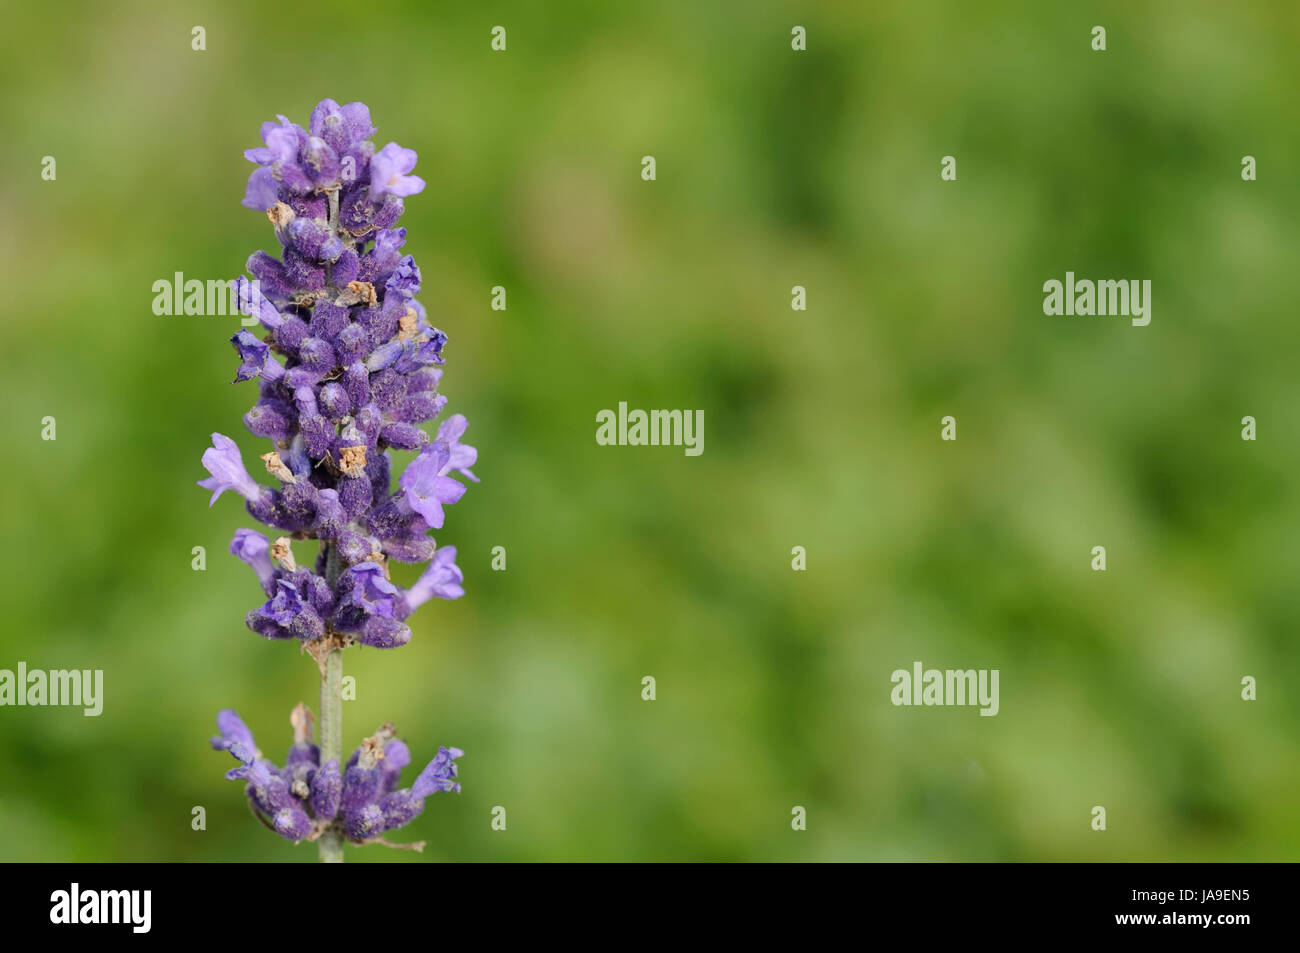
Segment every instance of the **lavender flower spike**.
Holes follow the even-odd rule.
[[[266,639],[295,641],[318,665],[322,680],[319,744],[308,734],[304,712],[296,712],[294,745],[283,769],[260,757],[248,730],[233,712],[222,712],[214,746],[230,752],[238,763],[227,776],[244,782],[249,805],[265,825],[290,841],[319,841],[321,860],[341,861],[344,843],[369,844],[418,815],[429,792],[454,789],[456,749],[443,748],[410,789],[393,790],[410,751],[384,729],[364,746],[366,764],[342,761],[342,650],[354,645],[393,649],[411,641],[411,613],[434,598],[457,599],[465,594],[455,546],[437,547],[428,532],[444,528],[445,506],[459,502],[467,488],[452,473],[476,483],[477,449],[461,442],[469,423],[461,413],[446,418],[432,438],[423,426],[441,416],[449,400],[440,391],[449,336],[431,324],[419,299],[423,279],[399,223],[405,199],[420,193],[427,183],[413,173],[418,155],[392,141],[377,149],[370,111],[364,103],[322,99],[303,128],[283,115],[260,126],[261,143],[243,152],[254,166],[241,204],[266,214],[276,252],[255,251],[233,283],[239,310],[262,326],[240,329],[229,339],[238,356],[235,383],[255,382],[244,422],[249,431],[272,445],[259,455],[270,485],[263,485],[246,469],[235,440],[217,432],[202,457],[211,506],[228,489],[245,499],[248,515],[276,532],[237,531],[229,550],[254,570],[264,600],[245,611],[245,626]],[[391,560],[428,564],[414,586],[404,592],[388,578]],[[403,473],[394,474],[393,449],[419,452]]]

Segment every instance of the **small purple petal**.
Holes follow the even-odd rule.
[[[274,206],[278,200],[278,188],[270,169],[265,167],[260,167],[252,172],[248,180],[245,196],[241,203],[244,207],[264,211],[268,210]]]
[[[270,382],[275,382],[285,375],[284,367],[272,357],[269,346],[246,329],[242,329],[231,338],[231,342],[241,359],[241,364],[237,372],[236,383],[260,377]]]
[[[385,830],[390,830],[404,826],[422,813],[424,806],[424,799],[416,796],[411,789],[404,789],[385,795],[381,800],[379,806],[383,814]]]
[[[285,807],[278,810],[274,818],[273,825],[276,832],[287,839],[296,842],[310,834],[312,829],[312,821],[301,808]]]
[[[439,428],[436,440],[446,443],[449,449],[449,457],[442,475],[454,470],[475,482],[480,481],[468,468],[477,461],[477,448],[458,442],[468,428],[468,422],[464,415],[456,414],[444,421]]]
[[[445,443],[436,442],[427,446],[407,467],[399,479],[399,484],[411,509],[422,516],[431,528],[438,529],[444,524],[443,504],[453,504],[459,500],[466,490],[466,486],[444,475],[450,460],[450,451]]]
[[[282,326],[285,319],[272,302],[262,294],[257,283],[240,276],[235,279],[236,299],[240,312],[246,315],[257,317],[263,326],[270,330],[275,330]]]
[[[371,180],[370,193],[377,196],[385,193],[400,197],[404,197],[420,193],[425,187],[424,180],[416,176],[408,175],[413,169],[417,161],[417,153],[413,150],[404,148],[391,141],[374,155],[370,163]]]
[[[233,490],[250,502],[257,501],[266,489],[251,478],[243,464],[239,449],[233,440],[219,433],[212,433],[213,447],[205,451],[201,462],[211,475],[208,479],[197,481],[199,486],[213,491],[209,506],[213,505],[223,491]]]
[[[331,820],[336,816],[340,805],[343,783],[337,759],[331,759],[322,766],[313,777],[310,786],[310,806],[316,817],[325,820]]]
[[[462,583],[464,579],[462,571],[455,563],[456,546],[444,546],[437,549],[433,559],[419,579],[404,595],[404,607],[408,614],[434,597],[451,600],[462,597],[465,593]]]
[[[411,790],[418,797],[423,798],[439,791],[452,791],[459,792],[461,786],[453,780],[457,775],[457,768],[454,759],[463,756],[464,752],[456,748],[445,747],[440,747],[437,755],[418,776]]]
[[[409,748],[404,741],[397,739],[391,739],[384,747],[384,758],[378,765],[381,777],[379,789],[381,794],[393,790],[400,775],[401,770],[411,763],[411,756]]]
[[[346,814],[344,820],[344,829],[349,840],[356,842],[364,842],[380,835],[385,829],[383,812],[377,804],[368,804],[354,812]]]
[[[233,709],[219,711],[217,718],[217,725],[220,736],[211,738],[211,744],[214,750],[227,750],[244,765],[252,764],[256,759],[258,753],[253,735]]]
[[[352,763],[347,768],[343,776],[342,795],[340,806],[345,814],[350,814],[358,811],[368,804],[373,804],[377,797],[380,778],[378,770],[372,767],[363,767],[357,763]]]
[[[273,582],[275,571],[269,555],[269,542],[266,536],[253,530],[241,528],[236,530],[230,546],[230,552],[251,567],[256,573],[263,588],[269,595],[274,591]]]
[[[399,647],[408,643],[411,637],[411,629],[396,619],[377,615],[366,618],[357,635],[358,642],[376,648],[389,649]]]

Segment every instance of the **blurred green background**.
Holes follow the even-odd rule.
[[[241,619],[262,598],[249,570],[225,553],[234,528],[253,525],[229,496],[209,511],[199,459],[214,429],[236,437],[249,461],[264,448],[240,426],[253,385],[233,386],[232,318],[154,316],[155,279],[234,277],[252,251],[278,247],[263,216],[239,206],[260,123],[280,112],[303,124],[319,98],[368,102],[384,141],[416,148],[428,187],[403,218],[433,321],[451,335],[443,390],[469,419],[482,480],[452,509],[438,543],[459,546],[468,596],[422,609],[407,648],[347,652],[359,697],[345,706],[345,747],[392,719],[422,764],[441,743],[463,747],[460,796],[437,795],[401,839],[428,839],[424,857],[370,847],[350,860],[1295,860],[1300,853],[1300,700],[1295,287],[1300,13],[1294,3],[678,3],[6,4],[0,66],[0,195],[5,443],[0,667],[104,669],[104,715],[69,709],[0,708],[0,859],[314,860],[257,825],[208,740],[218,708],[236,707],[270,756],[282,758],[293,703],[316,705],[316,668],[291,645],[256,638]],[[1152,279],[1153,322],[1043,316],[1041,285],[1069,269],[1082,277]],[[889,673],[912,665],[1001,670],[1001,712],[891,706]],[[705,410],[705,452],[595,445],[595,412],[618,405]],[[1089,571],[1092,546],[1107,546],[1109,571]],[[940,182],[941,156],[957,157],[958,181]],[[1108,27],[1108,51],[1090,50],[1092,25]],[[807,27],[808,52],[790,51],[793,25]],[[957,442],[938,439],[945,414],[958,418]],[[495,24],[508,28],[506,53],[488,49]],[[1258,701],[1240,700],[1243,675],[1259,679]],[[1108,808],[1107,832],[1089,829],[1092,806]],[[808,311],[790,310],[793,285],[808,288]],[[491,547],[506,547],[508,571],[490,571]],[[1259,420],[1256,443],[1239,439],[1245,414]],[[1245,154],[1258,158],[1259,181],[1240,179]],[[190,830],[192,806],[207,807],[207,831]],[[496,284],[508,288],[508,311],[488,307]],[[808,830],[791,831],[792,806],[807,807]],[[640,179],[644,154],[657,157],[658,181]],[[807,547],[807,572],[791,571],[794,545]],[[57,181],[41,181],[43,155],[57,158]],[[490,830],[493,806],[507,808],[507,831]],[[657,678],[657,701],[640,700],[644,675]],[[191,51],[192,26],[205,26],[207,51]],[[57,418],[57,441],[39,439],[44,416]],[[208,570],[191,571],[191,547],[202,545]]]

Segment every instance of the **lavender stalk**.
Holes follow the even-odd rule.
[[[411,256],[400,253],[407,233],[395,226],[404,209],[403,198],[422,192],[425,182],[412,174],[417,153],[391,142],[376,152],[368,107],[325,100],[314,109],[307,130],[282,117],[262,127],[263,146],[244,152],[255,165],[242,204],[265,212],[282,249],[279,259],[259,250],[245,265],[254,278],[235,279],[240,310],[261,323],[264,338],[242,329],[231,340],[240,360],[235,382],[257,380],[258,401],[243,419],[247,430],[273,444],[261,458],[278,487],[265,487],[248,474],[236,442],[217,432],[201,461],[211,475],[198,485],[213,491],[210,506],[228,489],[244,498],[248,515],[282,533],[273,540],[251,529],[237,530],[230,551],[253,569],[268,601],[245,616],[248,628],[268,639],[295,640],[317,661],[321,676],[321,744],[314,744],[311,713],[300,704],[290,716],[295,738],[283,769],[261,756],[246,725],[230,709],[219,714],[214,748],[228,751],[239,763],[226,777],[243,781],[253,815],[289,841],[318,841],[321,861],[342,861],[344,843],[392,845],[382,836],[421,814],[426,796],[455,790],[457,748],[442,747],[408,789],[395,786],[411,755],[390,724],[383,726],[342,763],[342,652],[354,644],[392,650],[411,640],[407,618],[426,601],[464,595],[455,547],[438,547],[428,533],[444,526],[444,506],[456,503],[467,489],[452,473],[475,482],[476,449],[459,441],[469,424],[461,414],[444,420],[433,439],[418,425],[441,415],[447,399],[439,393],[447,335],[431,325],[419,301],[420,273]],[[390,581],[389,560],[428,564],[416,584],[404,591]],[[392,487],[392,448],[419,452]],[[299,565],[292,545],[305,540],[320,544],[311,568]]]
[[[321,758],[325,761],[339,762],[341,758],[342,712],[341,684],[342,680],[342,650],[334,650],[327,653],[321,685]],[[320,838],[318,847],[320,862],[343,862],[343,840],[338,832],[329,829]]]

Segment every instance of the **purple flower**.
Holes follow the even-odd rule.
[[[279,162],[291,161],[296,154],[299,143],[298,128],[281,114],[279,124],[271,122],[264,122],[261,129],[261,137],[266,146],[245,150],[244,154],[245,158],[262,166],[267,166]]]
[[[477,448],[458,442],[470,425],[464,415],[456,414],[444,421],[439,428],[436,440],[447,444],[449,456],[443,476],[454,469],[472,481],[479,482],[479,478],[468,469],[477,461]]]
[[[408,376],[427,366],[444,363],[440,353],[447,340],[446,335],[436,331],[431,339],[423,339],[389,342],[375,349],[364,363],[365,368],[373,373],[391,367],[399,374]]]
[[[246,791],[250,804],[255,812],[282,837],[297,842],[312,833],[314,825],[304,808],[304,801],[295,791],[289,780],[269,761],[260,758],[227,773],[227,779],[246,781]]]
[[[379,762],[380,778],[379,793],[385,794],[392,790],[395,786],[401,770],[411,763],[411,756],[409,748],[401,739],[393,739],[384,746],[384,759]]]
[[[290,580],[281,578],[277,582],[277,590],[275,596],[265,604],[258,612],[260,616],[273,622],[280,627],[288,627],[298,615],[308,607],[299,588]]]
[[[245,315],[257,317],[263,326],[270,330],[276,330],[283,324],[284,318],[272,302],[263,295],[256,283],[251,282],[241,276],[234,280],[237,303],[240,311]]]
[[[343,782],[337,759],[331,759],[318,770],[310,782],[309,795],[309,802],[313,812],[319,819],[332,820],[338,812],[341,800]]]
[[[438,791],[460,791],[455,779],[457,771],[454,759],[464,754],[459,749],[442,747],[437,755],[420,774],[411,788],[393,791],[402,770],[410,761],[409,748],[399,740],[383,741],[392,726],[385,726],[379,734],[367,739],[353,754],[344,777],[344,790],[341,807],[345,835],[354,842],[363,843],[387,831],[406,824],[422,812],[425,798]]]
[[[389,649],[399,647],[408,643],[411,637],[411,629],[398,619],[377,615],[366,618],[355,634],[358,642],[376,648]]]
[[[212,749],[229,751],[233,757],[244,765],[252,764],[259,755],[253,735],[234,710],[226,708],[217,715],[217,725],[220,735],[211,739]]]
[[[342,106],[332,99],[324,99],[314,108],[309,123],[311,136],[323,138],[338,154],[343,154],[373,134],[375,130],[371,123],[369,109],[364,103],[355,102]]]
[[[379,771],[372,765],[365,765],[361,763],[354,763],[348,767],[343,777],[341,809],[345,814],[355,813],[363,809],[366,805],[374,803],[378,793],[380,778]]]
[[[401,352],[393,364],[395,370],[402,374],[409,374],[426,366],[444,363],[441,352],[447,340],[444,334],[438,331],[432,339],[406,342]]]
[[[260,457],[278,484],[264,487],[248,474],[235,441],[217,432],[202,458],[211,506],[226,489],[240,494],[251,517],[286,534],[274,541],[250,528],[236,531],[229,551],[254,570],[267,600],[244,617],[248,628],[269,639],[298,639],[318,663],[353,644],[392,649],[411,640],[407,617],[433,598],[454,599],[465,594],[455,546],[437,547],[428,530],[443,528],[444,506],[457,502],[466,489],[451,473],[475,482],[476,449],[461,442],[468,423],[459,413],[442,423],[433,442],[422,426],[442,415],[448,398],[439,392],[448,337],[430,323],[418,296],[422,278],[414,257],[402,254],[407,230],[398,226],[406,198],[422,191],[426,182],[413,174],[417,154],[392,142],[377,151],[368,107],[324,98],[316,106],[305,129],[282,116],[261,126],[261,144],[244,153],[256,167],[249,177],[242,205],[265,212],[278,256],[260,250],[246,259],[247,274],[232,281],[239,309],[263,328],[240,329],[230,340],[240,359],[235,381],[256,381],[256,393],[243,421],[250,432],[273,443]],[[326,762],[312,737],[310,713],[300,706],[293,713],[294,739],[282,769],[261,756],[248,729],[231,710],[220,713],[213,747],[230,752],[237,764],[226,776],[243,782],[248,804],[263,823],[290,841],[343,839],[366,844],[417,816],[433,792],[456,790],[456,749],[443,748],[409,788],[397,789],[400,774],[412,757],[388,725],[366,741],[342,771],[333,747]],[[428,563],[415,585],[403,592],[386,575],[388,560]],[[392,490],[393,450],[419,450]]]
[[[339,499],[338,491],[333,489],[324,489],[319,491],[313,527],[316,535],[322,539],[335,539],[343,529],[347,522],[346,512]]]
[[[445,475],[450,467],[451,455],[446,443],[438,442],[427,446],[420,453],[407,467],[399,479],[399,485],[410,508],[421,516],[431,528],[440,529],[445,524],[442,506],[456,503],[467,489],[464,485]]]
[[[289,840],[296,842],[307,836],[312,831],[312,823],[306,812],[300,808],[286,807],[278,810],[275,815],[273,822],[274,831]]]
[[[380,231],[376,234],[373,247],[361,260],[361,277],[375,285],[385,281],[402,260],[401,250],[406,238],[406,228]]]
[[[384,829],[388,830],[403,826],[422,813],[424,806],[424,799],[416,796],[411,789],[404,789],[386,794],[380,801],[379,806],[383,816]]]
[[[376,615],[391,619],[394,615],[394,599],[400,591],[385,577],[383,568],[373,561],[367,561],[352,567],[340,579],[340,591],[345,593],[340,604],[358,609],[365,615]]]
[[[462,597],[465,591],[462,585],[464,579],[462,571],[455,563],[456,546],[445,546],[437,549],[432,560],[417,582],[403,595],[403,618],[434,597],[450,600]]]
[[[293,193],[301,194],[311,191],[313,184],[312,180],[298,162],[298,155],[309,139],[307,132],[283,116],[279,116],[279,125],[271,122],[263,123],[261,133],[265,146],[245,150],[244,155],[246,159],[269,169],[275,181]]]
[[[412,789],[417,796],[426,797],[438,791],[460,791],[460,785],[454,781],[457,775],[457,768],[454,759],[464,756],[463,750],[456,748],[444,747],[439,748],[438,754],[425,768],[416,779]]]
[[[375,373],[391,366],[401,355],[406,345],[403,341],[390,341],[374,349],[363,363],[364,368],[371,373]]]
[[[421,276],[420,271],[412,256],[408,255],[402,258],[397,266],[385,282],[385,291],[397,293],[396,303],[400,306],[404,299],[409,299],[421,289]]]
[[[274,582],[275,570],[269,555],[269,542],[266,536],[253,530],[241,528],[237,529],[230,545],[230,552],[250,566],[256,573],[264,591],[269,595],[274,591]]]
[[[372,157],[370,164],[371,183],[370,190],[372,195],[389,194],[400,197],[405,197],[417,194],[423,190],[426,184],[424,180],[416,176],[409,175],[416,163],[418,156],[414,150],[404,148],[391,141]]]
[[[235,383],[260,377],[270,382],[279,381],[285,374],[284,368],[271,355],[269,346],[245,329],[241,329],[230,339],[241,359],[241,365],[237,372]]]
[[[383,812],[377,804],[371,803],[363,806],[355,811],[344,814],[344,830],[349,840],[358,843],[364,843],[381,834],[385,829]]]
[[[426,798],[437,792],[459,792],[455,759],[464,755],[461,749],[442,747],[408,789],[394,790],[402,770],[411,762],[409,749],[388,724],[354,751],[342,775],[336,758],[316,767],[320,752],[311,741],[311,714],[300,704],[292,714],[295,741],[283,770],[259,755],[251,732],[232,710],[222,710],[217,718],[220,735],[212,738],[213,749],[229,751],[240,764],[226,774],[227,779],[244,781],[250,806],[276,833],[294,842],[335,830],[354,843],[369,843],[388,830],[403,826],[422,812]]]
[[[373,561],[366,561],[351,567],[340,576],[339,585],[340,598],[332,619],[333,626],[341,631],[354,633],[360,643],[379,648],[394,648],[407,643],[411,637],[410,629],[397,618],[402,614],[401,592],[385,577],[383,568]]]
[[[270,169],[264,167],[256,169],[250,176],[246,188],[246,194],[241,204],[248,208],[265,211],[273,207],[278,200],[277,193],[277,185]]]
[[[335,150],[324,140],[318,137],[313,136],[308,138],[302,150],[302,167],[314,185],[321,188],[339,187],[342,167]]]
[[[303,642],[313,641],[326,635],[324,619],[332,608],[333,600],[332,592],[324,579],[305,569],[299,569],[291,573],[276,577],[274,594],[263,606],[246,614],[246,626],[266,638],[275,639],[295,638]]]
[[[437,792],[451,791],[459,792],[461,786],[453,780],[457,774],[457,767],[453,759],[463,756],[461,749],[441,747],[438,754],[418,776],[412,788],[404,789],[385,794],[378,803],[382,817],[383,831],[406,825],[423,811],[425,798]],[[374,816],[368,815],[367,821]]]
[[[214,491],[209,504],[213,505],[223,491],[232,490],[242,496],[251,503],[256,502],[270,491],[253,480],[243,465],[239,449],[233,440],[219,433],[212,433],[213,447],[205,451],[201,462],[211,475],[208,479],[197,481],[197,486]]]

